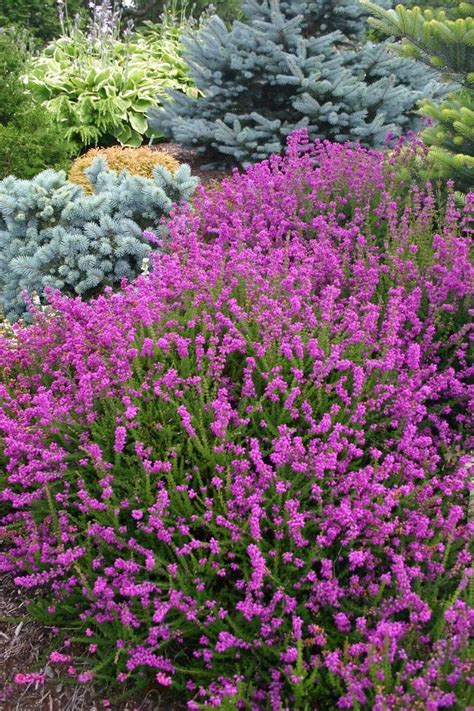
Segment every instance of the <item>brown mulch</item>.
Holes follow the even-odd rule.
[[[108,694],[86,684],[64,684],[47,662],[47,651],[52,643],[53,637],[50,629],[33,621],[28,615],[25,595],[15,586],[12,575],[3,575],[0,582],[0,711],[101,711],[106,708],[111,711],[181,711],[185,708],[180,701],[154,690],[142,697],[118,703],[111,702],[108,707],[102,703]],[[46,674],[48,681],[42,685],[19,685],[14,682],[15,674],[39,671]]]
[[[65,686],[54,682],[54,672],[40,663],[42,654],[49,645],[52,637],[50,630],[32,621],[28,616],[25,598],[15,586],[12,576],[4,575],[1,582],[0,601],[0,710],[5,711],[71,711],[76,710],[81,711],[99,709],[87,688]],[[19,685],[14,683],[15,674],[41,670],[53,678],[44,685]]]

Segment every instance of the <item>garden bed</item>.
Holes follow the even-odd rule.
[[[31,615],[56,631],[48,664],[79,684],[110,685],[143,693],[163,687],[187,702],[189,709],[249,704],[256,708],[361,707],[396,709],[420,702],[445,706],[467,698],[469,614],[469,397],[468,333],[473,274],[469,259],[470,197],[461,211],[448,193],[446,208],[435,209],[435,195],[429,187],[410,196],[385,154],[324,142],[310,143],[304,130],[291,136],[286,157],[275,157],[222,181],[218,190],[200,187],[191,205],[182,204],[171,212],[165,251],[154,254],[151,274],[88,302],[53,296],[54,315],[17,331],[17,346],[0,339],[4,366],[0,425],[8,471],[2,492],[8,547],[0,555],[1,565],[32,598]],[[16,678],[19,683],[41,678],[41,670]],[[398,159],[411,159],[404,148]]]
[[[198,177],[202,185],[206,187],[212,187],[218,185],[221,180],[232,174],[232,168],[210,169],[206,167],[209,163],[209,159],[199,154],[195,149],[189,148],[185,148],[173,142],[163,142],[150,147],[154,150],[164,151],[176,159],[181,164],[185,163],[189,165],[193,176]]]
[[[194,19],[185,14],[186,0],[174,0],[159,21],[131,26],[151,9],[141,0],[96,0],[73,19],[68,12],[80,0],[58,1],[60,33],[50,21],[55,0],[44,0],[37,46],[15,24],[35,0],[16,0],[0,21],[0,58],[0,136],[0,355],[0,711],[185,711],[382,711],[474,709],[472,644],[474,634],[472,317],[474,312],[472,65],[472,3],[433,3],[443,12],[412,10],[416,0],[386,11],[368,0],[342,2],[335,14],[333,0],[231,0],[226,20],[193,4]],[[145,148],[151,134],[168,141]]]

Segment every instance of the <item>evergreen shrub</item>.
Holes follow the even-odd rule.
[[[246,0],[242,3],[247,22],[236,21],[229,30],[218,16],[212,16],[197,30],[191,31],[183,37],[184,56],[189,65],[189,75],[199,92],[198,96],[189,96],[170,90],[159,106],[148,110],[150,130],[169,136],[184,146],[193,146],[214,160],[245,164],[255,162],[283,149],[288,133],[306,125],[312,138],[327,138],[341,142],[348,140],[370,146],[382,146],[388,131],[399,135],[420,124],[415,112],[418,99],[446,94],[448,87],[440,85],[433,69],[422,68],[413,60],[390,55],[384,43],[374,44],[363,40],[366,27],[366,10],[354,0],[335,3],[331,0],[285,2],[277,0]]]
[[[468,639],[473,627],[469,509],[472,458],[469,454],[469,303],[473,282],[468,211],[474,199],[470,194],[462,214],[451,201],[440,215],[431,192],[412,189],[409,204],[391,196],[391,180],[381,154],[324,142],[311,146],[300,132],[292,137],[288,156],[273,158],[225,181],[218,192],[200,191],[193,206],[176,209],[169,223],[169,251],[154,256],[153,271],[120,291],[88,302],[53,296],[54,315],[13,331],[18,343],[1,337],[0,433],[5,464],[0,499],[3,509],[0,569],[14,574],[17,585],[32,595],[31,613],[58,631],[49,662],[80,682],[116,683],[124,689],[169,690],[190,709],[341,709],[460,708],[468,701]],[[31,674],[21,674],[18,683],[28,683]]]
[[[41,297],[45,288],[62,290],[66,293],[89,297],[97,293],[105,286],[118,286],[123,279],[131,279],[139,274],[144,260],[153,247],[143,235],[144,230],[159,229],[161,218],[169,213],[173,202],[188,199],[196,187],[197,179],[190,176],[189,166],[183,165],[173,174],[160,164],[153,168],[153,179],[130,175],[126,170],[119,173],[107,170],[105,158],[97,157],[85,174],[93,187],[93,194],[87,195],[79,185],[67,181],[64,172],[45,170],[30,181],[19,180],[11,176],[0,182],[0,303],[7,318],[12,321],[24,316],[27,309],[24,292],[30,295],[35,292]]]
[[[62,128],[53,124],[48,113],[44,108],[35,105],[31,96],[26,90],[20,79],[28,60],[27,48],[23,41],[25,37],[11,28],[0,28],[0,179],[10,174],[23,178],[29,178],[47,167],[66,168],[73,149],[66,139]]]
[[[170,172],[175,173],[179,167],[178,161],[165,151],[156,151],[146,147],[141,147],[136,149],[117,146],[104,149],[91,149],[74,161],[68,175],[68,180],[82,186],[86,193],[93,193],[93,187],[85,172],[97,157],[101,157],[106,161],[108,170],[118,172],[125,170],[132,175],[138,175],[149,179],[153,178],[153,171],[156,165],[164,166]]]

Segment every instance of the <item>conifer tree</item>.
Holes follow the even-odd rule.
[[[71,144],[65,138],[64,128],[53,123],[49,114],[45,108],[35,104],[21,79],[27,65],[28,57],[27,39],[25,34],[11,27],[5,28],[0,27],[0,179],[12,173],[19,177],[28,178],[50,166],[61,168],[66,166],[73,151]]]
[[[288,134],[296,128],[307,126],[311,137],[327,138],[342,142],[348,140],[371,146],[381,145],[389,131],[399,134],[414,126],[417,118],[413,110],[419,98],[439,96],[440,90],[435,71],[428,68],[421,71],[414,60],[390,55],[383,44],[364,42],[367,13],[357,0],[244,0],[243,6],[246,22],[235,21],[229,30],[219,16],[211,16],[200,30],[194,31],[184,39],[185,53],[190,69],[190,74],[201,95],[197,98],[185,97],[171,91],[163,109],[150,110],[149,119],[151,130],[164,133],[183,145],[197,147],[199,151],[220,159],[225,155],[231,162],[243,164],[255,162],[282,150]]]
[[[456,188],[460,191],[474,190],[474,2],[437,1],[435,8],[405,7],[399,4],[395,9],[385,10],[369,0],[362,0],[364,6],[376,16],[369,21],[374,27],[402,41],[396,47],[402,55],[411,57],[436,68],[444,79],[457,81],[459,88],[440,101],[426,99],[420,103],[420,112],[434,123],[422,133],[423,138],[430,147],[430,158],[436,174],[454,180]]]
[[[449,19],[465,18],[474,15],[474,3],[461,0],[406,0],[403,4],[405,7],[411,9],[415,7],[419,7],[423,10],[442,10],[445,12]],[[381,6],[381,2],[377,2],[377,6]]]

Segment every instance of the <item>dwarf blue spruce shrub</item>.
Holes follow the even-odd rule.
[[[89,297],[107,285],[116,287],[124,278],[130,280],[140,272],[142,262],[152,248],[143,235],[145,229],[159,229],[161,217],[169,214],[173,202],[190,198],[198,179],[191,177],[189,167],[183,164],[174,175],[161,166],[155,168],[153,180],[131,175],[125,171],[118,173],[108,170],[105,159],[97,158],[86,173],[94,188],[93,195],[86,194],[81,187],[66,180],[65,174],[51,169],[44,171],[31,180],[20,180],[10,176],[0,182],[0,302],[7,318],[13,322],[26,313],[24,292],[41,294],[46,288]]]
[[[327,138],[341,142],[349,140],[368,146],[382,145],[388,131],[398,135],[417,125],[414,110],[419,99],[444,94],[448,88],[439,84],[432,68],[422,68],[412,60],[388,54],[385,43],[373,44],[364,40],[367,25],[363,8],[355,1],[336,3],[328,0],[288,2],[273,0],[246,0],[242,5],[248,23],[235,21],[230,30],[218,16],[212,16],[199,31],[194,31],[183,40],[191,78],[201,94],[192,98],[171,90],[163,106],[149,110],[149,121],[152,130],[166,134],[185,146],[195,146],[202,152],[242,164],[256,162],[274,152],[281,152],[289,132],[306,125],[312,138]]]

